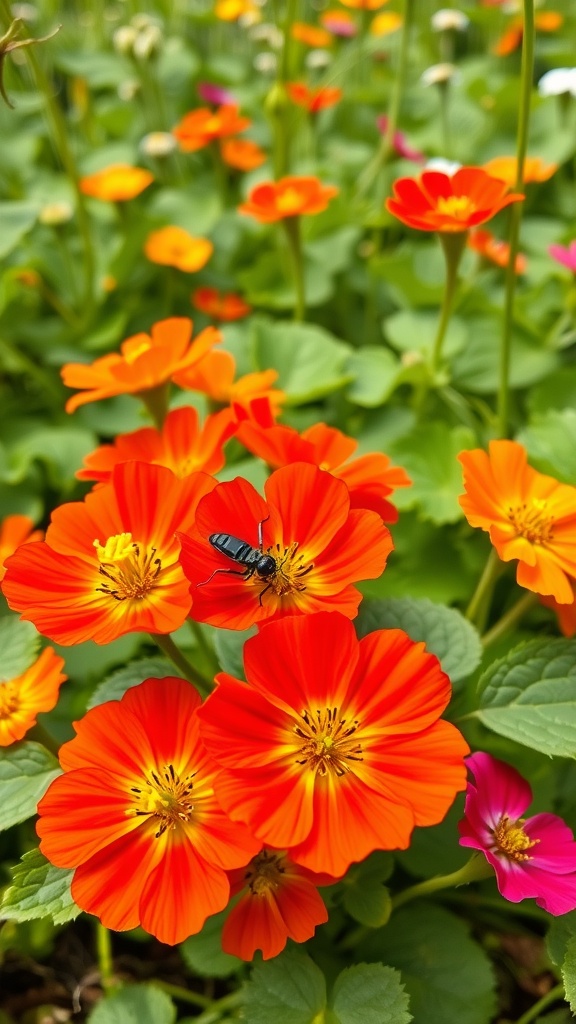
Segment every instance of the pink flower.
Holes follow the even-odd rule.
[[[548,250],[550,255],[558,262],[570,269],[574,273],[576,273],[576,241],[573,241],[568,248],[555,244],[550,245]]]
[[[217,106],[222,105],[237,105],[237,101],[233,94],[223,87],[217,84],[208,82],[200,82],[197,86],[197,91],[200,99],[204,102],[213,104]]]
[[[478,752],[465,759],[476,781],[467,785],[464,819],[458,823],[461,845],[482,851],[495,872],[498,888],[503,898],[516,903],[526,898],[535,898],[537,905],[554,915],[561,915],[576,908],[576,843],[572,832],[562,819],[550,813],[541,813],[528,818],[521,817],[532,800],[532,790],[524,778],[512,767],[486,753]]]
[[[405,135],[399,131],[395,131],[393,137],[393,146],[399,156],[411,161],[419,163],[423,163],[426,159],[425,155],[411,147],[407,141]],[[385,134],[388,123],[388,116],[382,115],[377,118],[377,125],[381,134]]]

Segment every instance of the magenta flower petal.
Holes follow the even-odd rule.
[[[527,818],[522,817],[532,798],[530,786],[513,767],[481,751],[467,758],[467,763],[474,776],[475,784],[468,783],[463,821],[459,822],[460,844],[481,851],[495,871],[498,888],[502,896],[512,902],[519,902],[526,898],[534,898],[537,904],[555,916],[576,909],[576,843],[572,832],[562,819],[550,813],[543,813]]]
[[[202,101],[216,105],[236,105],[237,101],[232,93],[223,87],[217,84],[208,82],[202,82],[197,84],[197,91],[199,96]]]
[[[565,266],[576,274],[576,241],[573,241],[568,248],[557,244],[553,244],[549,246],[548,252],[556,261]]]

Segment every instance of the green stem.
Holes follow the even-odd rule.
[[[499,436],[504,438],[508,436],[509,424],[509,374],[516,277],[516,258],[518,253],[522,206],[519,201],[512,205],[510,216],[509,243],[510,247],[509,260],[506,270],[505,283],[505,296],[503,328],[500,356],[500,369],[498,403]],[[518,122],[516,155],[517,161],[517,177],[515,187],[515,192],[522,192],[524,180],[524,163],[527,150],[530,107],[533,78],[535,28],[534,23],[534,0],[523,0],[524,8],[524,22],[522,54],[520,98]]]
[[[210,692],[211,684],[209,680],[205,679],[189,661],[178,648],[169,634],[164,635],[158,634],[150,634],[152,639],[160,649],[182,674],[187,679],[205,696]]]
[[[563,983],[559,983],[543,996],[527,1011],[521,1017],[517,1019],[516,1024],[530,1024],[537,1019],[539,1015],[553,1003],[565,999],[565,992]]]
[[[450,86],[449,81],[439,83],[440,109],[441,126],[442,134],[444,157],[450,161],[452,154],[451,138],[449,116],[449,92]]]
[[[273,153],[274,175],[276,179],[280,178],[288,172],[290,161],[290,134],[288,128],[288,121],[291,112],[285,84],[291,79],[291,62],[293,41],[292,34],[292,26],[297,16],[299,0],[287,0],[284,20],[277,18],[283,34],[283,41],[282,50],[278,60],[276,80],[265,101],[265,107],[271,120],[273,132]]]
[[[100,977],[103,990],[108,993],[114,986],[114,981],[112,951],[110,931],[103,926],[101,922],[97,919],[96,926],[96,938],[97,954]]]
[[[392,911],[412,900],[421,897],[426,897],[435,892],[446,888],[450,888],[490,877],[494,872],[482,853],[475,853],[466,863],[463,867],[452,873],[442,876],[437,876],[414,885],[405,890],[392,899]]]
[[[524,616],[537,602],[537,595],[531,591],[527,591],[498,621],[482,638],[482,643],[485,648],[493,643],[517,624]]]
[[[446,265],[446,279],[439,323],[432,351],[431,366],[433,377],[438,372],[439,368],[443,343],[450,319],[457,282],[459,264],[467,239],[467,231],[459,232],[439,232],[439,238],[444,254]]]
[[[503,570],[502,564],[494,548],[492,548],[481,576],[475,591],[466,611],[465,616],[470,622],[475,623],[482,613],[485,607],[489,602],[491,598],[495,583]]]
[[[303,261],[300,231],[300,218],[296,216],[284,218],[283,223],[288,243],[288,247],[292,269],[293,278],[296,294],[296,300],[294,310],[294,320],[299,322],[305,319],[305,288],[303,268]]]
[[[213,1005],[213,1001],[206,997],[177,985],[172,984],[158,979],[153,979],[153,984],[161,989],[178,1001],[203,1009],[209,1008]]]
[[[213,647],[207,640],[204,632],[200,624],[190,617],[188,621],[197,646],[207,664],[215,674],[219,671],[219,666],[216,659]]]
[[[59,757],[59,753],[60,745],[45,728],[42,724],[37,723],[27,732],[26,739],[36,742],[42,745],[57,757]]]
[[[232,1010],[241,1005],[244,999],[244,995],[242,991],[237,990],[213,1002],[209,1008],[208,1008],[195,1019],[195,1024],[216,1024],[228,1010]]]
[[[169,409],[169,384],[167,382],[153,388],[139,392],[135,395],[141,399],[158,430],[162,430],[163,425]]]

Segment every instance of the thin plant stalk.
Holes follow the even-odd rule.
[[[537,595],[531,591],[527,591],[495,624],[482,638],[482,643],[485,648],[493,643],[519,623],[524,616],[537,602]]]
[[[460,261],[467,239],[467,231],[460,232],[440,232],[439,236],[446,262],[446,279],[439,323],[433,346],[431,361],[432,376],[435,376],[439,370],[443,344],[451,316],[458,277],[458,269]]]
[[[202,696],[206,696],[210,692],[211,686],[209,682],[189,661],[176,645],[169,634],[150,634],[151,638],[159,648],[183,675],[190,682],[198,689]]]
[[[505,299],[502,340],[501,344],[498,401],[498,436],[504,438],[508,437],[509,427],[509,381],[510,359],[516,280],[516,259],[519,248],[519,239],[522,214],[522,203],[513,203],[510,213],[509,244],[510,250],[505,279]],[[524,184],[524,165],[527,149],[531,95],[533,78],[535,29],[534,22],[534,0],[523,0],[524,12],[524,25],[522,51],[521,80],[516,153],[517,165],[516,192],[521,192]]]
[[[113,963],[110,931],[98,920],[96,923],[96,939],[97,955],[101,984],[105,993],[110,991],[114,987]]]
[[[517,1019],[516,1024],[531,1024],[539,1018],[543,1011],[554,1003],[565,999],[565,991],[563,983],[559,983],[542,997],[519,1018]]]
[[[284,218],[283,223],[287,239],[296,297],[294,311],[294,320],[300,322],[304,320],[306,311],[305,292],[304,271],[300,229],[300,218],[296,216]]]

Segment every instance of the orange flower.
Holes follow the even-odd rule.
[[[494,178],[478,167],[462,167],[451,176],[437,171],[423,171],[418,178],[401,178],[393,183],[394,197],[386,200],[386,208],[395,216],[410,227],[421,230],[445,232],[462,232],[485,222],[509,204],[524,198],[522,194],[507,194],[507,184]]]
[[[510,246],[506,241],[498,239],[486,229],[478,229],[470,232],[467,242],[468,247],[477,252],[485,259],[503,268],[508,266],[510,259]],[[523,254],[517,253],[515,263],[516,274],[525,274],[527,267],[527,259]]]
[[[0,747],[7,746],[22,739],[28,730],[36,724],[38,713],[51,710],[57,703],[60,686],[68,677],[60,671],[64,666],[64,659],[56,655],[52,648],[45,648],[37,660],[21,675],[10,680],[0,682]]]
[[[461,453],[458,457],[464,468],[465,493],[459,500],[469,524],[487,531],[500,558],[504,561],[518,559],[517,580],[519,585],[542,595],[551,595],[561,604],[572,604],[574,597],[570,578],[576,577],[576,557],[574,545],[574,532],[576,528],[576,489],[538,472],[527,464],[527,455],[523,446],[515,441],[497,440],[489,443],[490,454],[478,449]]]
[[[398,629],[374,631],[358,642],[352,623],[336,611],[303,617],[291,616],[266,626],[244,646],[245,683],[223,673],[217,677],[218,686],[199,712],[202,739],[223,770],[216,780],[216,796],[232,819],[246,822],[263,843],[287,851],[293,861],[313,871],[326,872],[336,878],[375,849],[406,849],[415,825],[431,825],[442,821],[457,793],[465,788],[467,743],[452,724],[438,719],[450,700],[451,686],[436,657]]]
[[[167,226],[149,234],[145,242],[144,251],[148,259],[154,263],[174,267],[184,272],[194,272],[200,270],[207,263],[214,251],[213,243],[206,239],[194,237],[182,228],[175,226]]]
[[[193,366],[202,360],[214,345],[221,341],[221,335],[214,327],[208,327],[191,343],[193,325],[190,319],[182,317],[163,320],[153,325],[150,336],[142,332],[129,338],[121,344],[121,354],[115,353],[101,357],[91,364],[68,363],[62,368],[61,373],[64,384],[69,387],[84,389],[82,393],[72,396],[66,403],[66,411],[72,413],[81,405],[120,394],[130,394],[137,395],[155,389],[169,381],[177,373]]]
[[[105,201],[125,201],[137,197],[155,178],[150,171],[124,164],[115,164],[91,175],[85,176],[80,179],[80,189],[85,195]]]
[[[244,16],[249,15],[255,20],[260,20],[261,16],[259,8],[252,0],[217,0],[213,11],[218,19],[226,21],[234,21]]]
[[[572,638],[576,633],[576,580],[571,579],[569,580],[574,596],[574,601],[570,604],[561,604],[556,601],[554,597],[549,596],[545,597],[540,597],[540,603],[544,606],[553,610],[557,617],[559,629],[565,637]]]
[[[515,156],[505,156],[492,159],[483,165],[485,171],[493,177],[502,180],[510,187],[514,187],[517,177],[517,160]],[[539,157],[527,157],[524,162],[523,179],[525,183],[542,182],[551,178],[558,168],[558,163],[546,163]]]
[[[221,150],[222,158],[226,164],[238,170],[245,171],[250,171],[262,165],[267,159],[267,155],[256,143],[251,140],[237,139],[232,138],[221,143]]]
[[[259,847],[246,828],[230,822],[213,795],[216,767],[200,741],[197,713],[201,698],[187,680],[171,677],[163,679],[149,679],[127,691],[120,701],[111,701],[93,708],[75,726],[77,736],[61,748],[60,759],[64,773],[53,782],[39,804],[37,829],[42,853],[57,867],[74,868],[71,896],[82,910],[98,916],[106,928],[122,931],[140,926],[166,944],[176,944],[201,929],[206,918],[224,908],[230,895],[226,871],[246,863]]]
[[[378,9],[388,2],[388,0],[340,0],[346,7],[361,10],[368,10],[372,11]]]
[[[332,9],[328,9],[320,14],[320,20],[325,28],[333,34],[344,38],[353,36],[357,34],[357,26],[352,16],[346,11]]]
[[[342,89],[335,87],[324,87],[310,88],[307,84],[299,82],[294,82],[287,85],[288,93],[290,98],[294,103],[303,107],[311,113],[316,113],[323,109],[330,107],[339,102],[342,97]]]
[[[379,37],[383,37],[391,34],[401,28],[403,21],[402,16],[396,12],[383,12],[375,17],[371,23],[369,31],[373,35]],[[340,1],[345,3],[345,0]]]
[[[118,464],[134,460],[168,467],[178,478],[184,478],[195,472],[216,473],[225,465],[223,446],[236,430],[236,422],[232,412],[228,409],[208,416],[201,429],[197,411],[189,406],[170,411],[165,420],[161,431],[153,427],[147,427],[117,437],[112,445],[102,445],[84,458],[84,468],[75,473],[77,478],[83,480],[94,480],[104,484],[110,480],[114,467]]]
[[[224,952],[248,961],[252,960],[257,950],[261,950],[264,960],[275,957],[285,948],[288,938],[301,944],[313,936],[316,926],[328,920],[327,910],[317,890],[318,884],[329,884],[327,880],[293,863],[285,852],[263,849],[247,866],[230,873],[231,897],[241,892],[242,896],[228,915],[222,933],[222,945]]]
[[[252,308],[238,295],[234,293],[223,293],[214,288],[208,287],[203,287],[195,290],[192,296],[192,303],[197,309],[218,321],[229,322],[237,320],[249,315]]]
[[[351,618],[355,617],[361,596],[352,582],[380,577],[393,544],[389,532],[378,515],[372,511],[351,509],[348,489],[342,481],[310,464],[295,463],[274,471],[264,485],[265,501],[249,482],[240,478],[220,484],[199,504],[193,530],[178,535],[182,545],[180,560],[185,573],[192,585],[193,607],[192,616],[195,620],[234,629],[244,629],[253,624],[287,615],[309,614],[327,607],[337,608]],[[250,572],[217,549],[208,539],[217,534],[229,534],[262,551],[268,558],[272,571]]]
[[[3,590],[9,606],[55,642],[69,646],[90,639],[103,645],[129,632],[169,633],[183,625],[191,606],[189,587],[178,560],[179,548],[174,531],[192,529],[197,503],[217,482],[205,473],[195,473],[180,481],[168,468],[130,461],[114,467],[111,481],[87,495],[83,502],[68,503],[55,510],[44,541],[23,545],[7,562]]]
[[[495,45],[492,51],[497,55],[505,57],[521,47],[523,39],[523,18],[514,19]],[[563,15],[557,12],[550,11],[548,12],[536,12],[534,21],[536,30],[549,33],[559,30],[565,21]]]
[[[239,212],[252,216],[263,223],[272,223],[289,217],[316,214],[326,209],[330,200],[339,193],[339,189],[331,185],[325,186],[314,176],[286,176],[275,182],[264,182],[254,187],[249,194],[247,201],[238,207]]]
[[[298,41],[315,48],[322,48],[331,46],[333,41],[329,32],[322,28],[306,23],[297,21],[292,23],[291,33],[293,38]]]
[[[404,470],[390,465],[390,459],[383,453],[368,454],[355,459],[350,459],[359,443],[334,428],[319,423],[303,431],[301,435],[289,426],[277,425],[264,429],[253,423],[247,422],[239,425],[237,437],[252,453],[261,458],[271,467],[276,468],[296,462],[310,463],[330,472],[345,483],[349,491],[351,508],[371,509],[379,514],[385,522],[397,522],[398,510],[386,499],[396,487],[409,486],[411,482]]]
[[[185,389],[201,392],[217,403],[231,406],[239,420],[244,418],[243,411],[250,417],[254,403],[264,404],[272,411],[272,421],[279,412],[286,393],[272,387],[278,376],[277,371],[271,369],[247,374],[235,380],[236,363],[232,354],[224,351],[213,351],[208,353],[202,361],[190,369],[178,373],[174,378],[176,384]]]
[[[192,152],[209,145],[213,140],[236,134],[248,128],[251,123],[249,119],[239,116],[237,106],[224,104],[220,106],[214,111],[209,108],[199,108],[186,114],[176,127],[172,130],[172,134],[177,138],[180,148],[185,152]]]
[[[5,517],[0,524],[0,583],[3,579],[5,571],[4,563],[9,556],[13,554],[21,544],[42,540],[44,535],[43,530],[33,530],[34,523],[27,515],[13,514]]]

